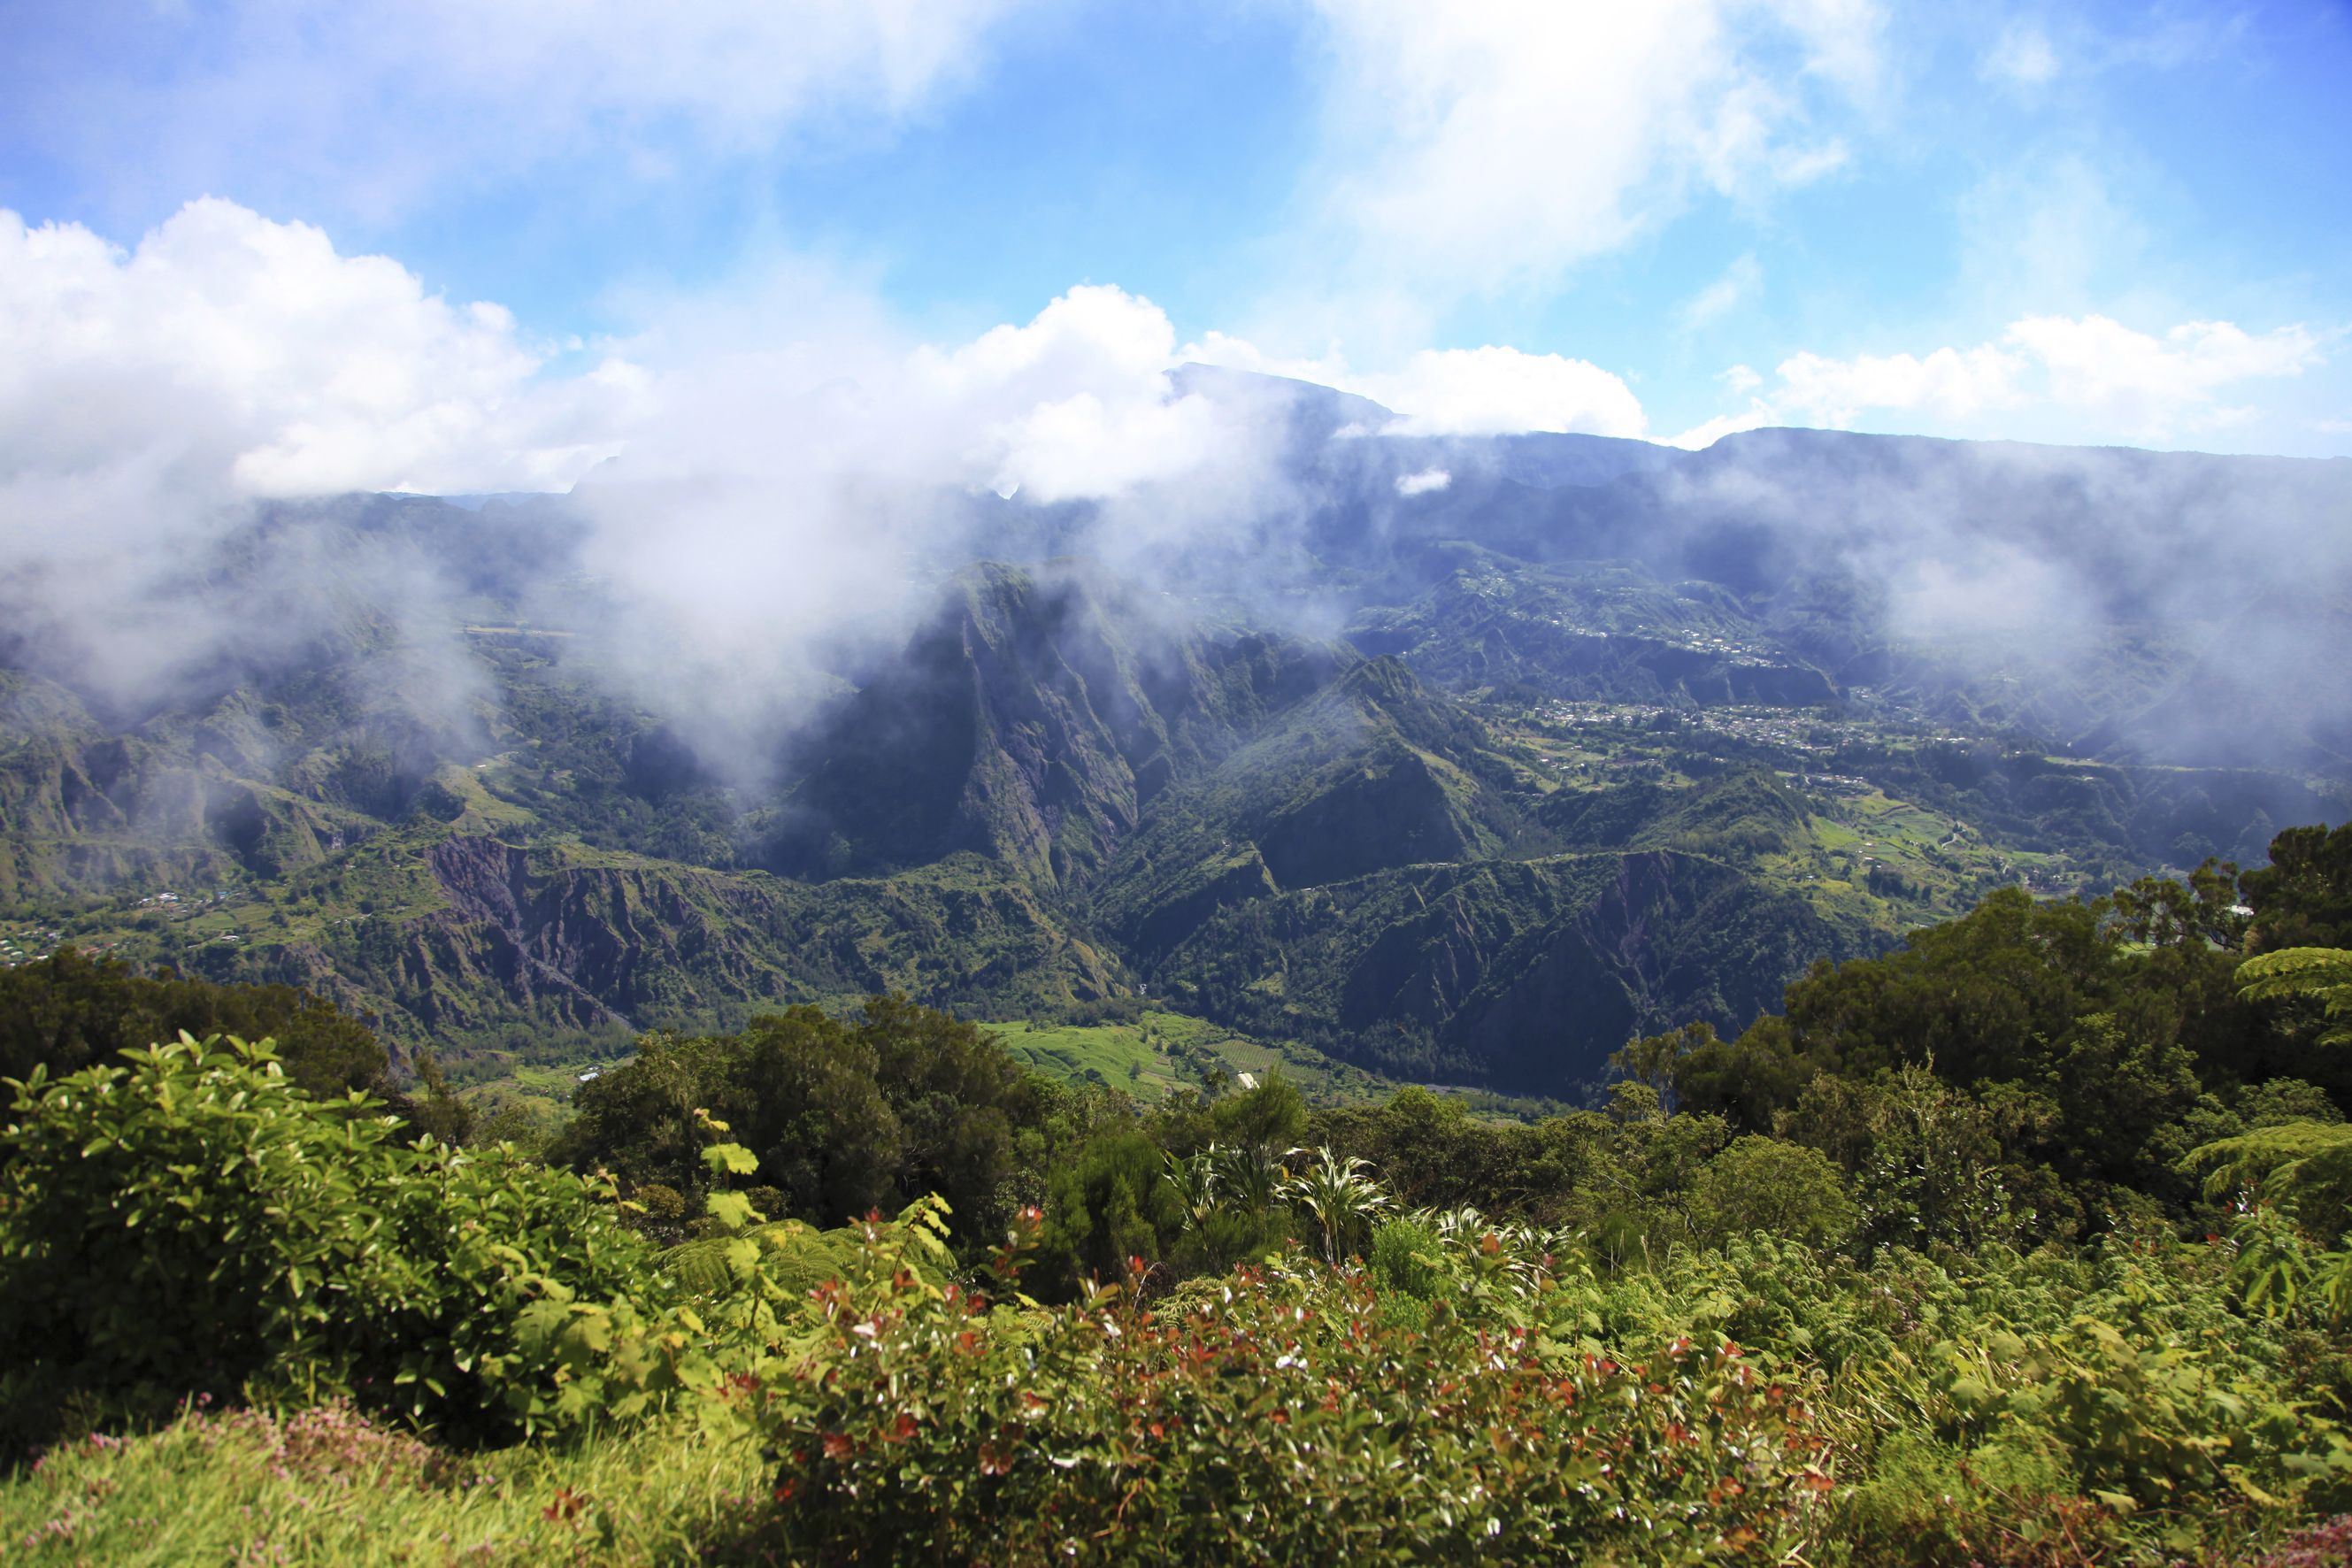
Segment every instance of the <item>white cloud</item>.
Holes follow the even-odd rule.
[[[2178,428],[2205,428],[2239,417],[2239,411],[2223,407],[2217,399],[2224,390],[2242,381],[2294,375],[2322,362],[2321,338],[2302,325],[2284,326],[2256,337],[2230,322],[2192,321],[2174,326],[2160,338],[2137,331],[2104,316],[2026,318],[2011,325],[2005,339],[2032,355],[2048,372],[2050,397],[2063,405],[2089,410],[2129,431],[2163,435]]]
[[[1752,391],[1762,384],[1764,379],[1748,364],[1734,364],[1720,374],[1717,379],[1734,395],[1740,395]]]
[[[1640,402],[1620,377],[1588,362],[1551,353],[1530,353],[1510,347],[1488,345],[1478,349],[1426,351],[1414,354],[1395,373],[1350,376],[1346,386],[1403,414],[1401,433],[1445,435],[1570,432],[1640,437],[1647,426]]]
[[[1810,422],[1836,426],[1851,425],[1864,408],[1895,408],[1920,411],[1946,420],[1963,421],[1990,408],[2009,406],[2017,397],[2016,383],[2026,366],[2018,356],[1992,344],[1962,351],[1945,346],[1927,354],[1860,355],[1841,362],[1807,353],[1791,356],[1778,367],[1780,387],[1775,401],[1802,412]]]
[[[1786,423],[1777,411],[1760,400],[1751,400],[1749,406],[1742,412],[1716,416],[1697,426],[1664,439],[1664,444],[1692,450],[1703,449],[1724,437],[1753,429]]]
[[[1398,477],[1393,484],[1399,497],[1409,498],[1442,491],[1449,488],[1452,481],[1451,472],[1443,468],[1432,468]]]
[[[2242,423],[2255,413],[2226,399],[2241,384],[2294,376],[2323,363],[2329,335],[2296,323],[2253,334],[2231,322],[2189,321],[2158,334],[2137,331],[2104,315],[2025,317],[2011,323],[1998,340],[1969,347],[1838,359],[1804,352],[1778,365],[1776,384],[1745,413],[1710,421],[1677,442],[1768,421],[1847,427],[1890,413],[1915,416],[1906,427],[1962,436],[2042,435],[2045,438],[2163,441]]]
[[[1746,254],[1734,260],[1721,275],[1693,295],[1676,311],[1677,325],[1685,334],[1701,331],[1756,297],[1762,286],[1761,269],[1752,254]]]
[[[1308,382],[1348,390],[1352,374],[1344,355],[1335,344],[1318,357],[1294,356],[1286,357],[1268,353],[1253,342],[1213,330],[1183,349],[1180,357],[1186,361]]]
[[[270,221],[232,202],[192,202],[126,251],[76,225],[30,226],[0,214],[0,615],[83,680],[119,698],[150,694],[217,660],[268,647],[283,653],[335,625],[334,605],[357,593],[406,634],[367,656],[367,704],[453,733],[467,728],[476,685],[453,641],[446,589],[390,540],[291,525],[246,544],[270,556],[233,566],[212,552],[247,516],[245,501],[357,489],[491,489],[566,483],[607,453],[642,393],[635,371],[617,362],[564,378],[543,375],[544,350],[523,338],[503,308],[442,300],[390,258],[341,254],[317,227]],[[227,569],[242,573],[234,605],[188,604],[187,579]]]
[[[1022,489],[1044,501],[1117,494],[1142,484],[1171,479],[1214,459],[1229,419],[1205,398],[1173,396],[1165,374],[1177,361],[1174,328],[1158,306],[1110,286],[1080,286],[1051,302],[1026,326],[1001,325],[951,352],[926,347],[916,355],[919,379],[979,432],[972,451],[990,453],[994,468],[986,481],[1002,494]]]
[[[211,199],[192,204],[126,251],[74,225],[35,227],[0,215],[0,596],[19,625],[74,623],[74,647],[109,653],[125,687],[140,689],[244,627],[142,635],[155,594],[236,523],[243,501],[385,488],[449,492],[564,487],[595,469],[581,498],[598,531],[591,548],[647,647],[700,649],[696,679],[709,686],[806,676],[781,666],[868,607],[886,616],[907,590],[906,556],[958,515],[938,499],[941,487],[1104,503],[1106,554],[1208,530],[1250,528],[1281,492],[1263,466],[1252,413],[1174,391],[1175,331],[1157,305],[1113,288],[1075,288],[1028,320],[941,346],[911,342],[864,292],[792,261],[712,299],[641,302],[646,325],[590,369],[565,374],[499,305],[447,301],[394,259],[341,255],[321,230]],[[808,629],[780,638],[780,619]]]
[[[172,497],[205,502],[360,489],[480,489],[563,485],[610,451],[614,422],[632,398],[632,374],[622,364],[556,383],[539,377],[545,352],[520,336],[510,314],[495,304],[459,305],[428,293],[418,279],[389,258],[341,256],[317,227],[273,222],[234,204],[210,198],[190,204],[126,252],[74,224],[29,227],[13,212],[0,216],[0,511],[16,540],[54,531],[90,546],[142,525],[139,510]]]
[[[1400,416],[1386,431],[1410,435],[1482,435],[1565,431],[1642,438],[1647,424],[1640,401],[1621,377],[1586,361],[1494,344],[1474,349],[1426,350],[1412,354],[1392,370],[1375,372],[1354,370],[1335,348],[1318,359],[1288,359],[1268,354],[1246,340],[1212,331],[1181,351],[1181,359],[1313,382],[1377,401]]]
[[[908,563],[967,551],[963,530],[991,524],[984,492],[1096,504],[1082,549],[1116,563],[1227,543],[1247,551],[1289,515],[1273,453],[1282,426],[1246,400],[1179,394],[1175,330],[1156,304],[1110,287],[1073,288],[1029,318],[957,341],[918,342],[863,288],[790,256],[690,297],[624,301],[641,324],[587,370],[526,337],[499,305],[443,300],[394,259],[341,254],[322,230],[213,199],[193,204],[127,250],[72,225],[35,227],[0,212],[0,617],[120,696],[163,690],[236,649],[291,647],[336,621],[340,595],[354,594],[393,618],[407,666],[439,661],[431,681],[390,670],[378,684],[395,705],[410,687],[436,693],[428,721],[462,731],[487,692],[468,678],[448,589],[400,538],[309,527],[298,511],[261,536],[238,531],[253,500],[383,488],[453,491],[578,486],[586,568],[606,584],[604,665],[634,699],[654,703],[750,775],[764,765],[776,716],[821,699],[841,648],[898,634],[935,584]],[[229,538],[271,555],[253,574],[278,597],[205,616],[183,607],[187,574],[211,572]]]
[[[1619,247],[1675,210],[1695,188],[1745,199],[1821,177],[1846,156],[1839,139],[1816,129],[1817,111],[1871,93],[1879,72],[1877,6],[1864,0],[1665,0],[1630,5],[1608,0],[1498,0],[1486,4],[1427,5],[1419,0],[1320,0],[1337,67],[1331,95],[1339,151],[1331,177],[1337,218],[1395,286],[1452,293],[1545,281],[1575,261]]]

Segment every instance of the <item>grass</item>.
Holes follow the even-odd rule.
[[[257,1411],[192,1412],[160,1431],[127,1439],[96,1436],[59,1446],[0,1482],[0,1559],[12,1563],[154,1568],[190,1563],[484,1564],[658,1563],[704,1560],[712,1545],[737,1533],[764,1491],[762,1468],[752,1445],[660,1424],[559,1447],[533,1444],[485,1454],[451,1454],[336,1405],[278,1417]]]
[[[1066,1079],[1101,1082],[1150,1103],[1172,1091],[1199,1088],[1209,1070],[1264,1077],[1277,1071],[1290,1079],[1311,1103],[1339,1103],[1383,1098],[1397,1087],[1394,1083],[1291,1042],[1269,1043],[1234,1033],[1205,1020],[1171,1011],[1146,1011],[1133,1023],[1072,1025],[1027,1020],[984,1022],[1016,1058]]]
[[[1144,1100],[1157,1100],[1171,1089],[1187,1087],[1186,1077],[1169,1054],[1149,1037],[1144,1026],[1125,1025],[1066,1026],[1020,1021],[988,1025],[1014,1056],[1028,1065],[1066,1079],[1096,1081],[1124,1089]]]

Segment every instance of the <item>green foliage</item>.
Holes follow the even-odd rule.
[[[2267,866],[2247,873],[2242,879],[2242,895],[2253,911],[2253,952],[2265,952],[2292,948],[2352,946],[2352,822],[2329,829],[2324,826],[2290,827],[2270,841]]]
[[[283,1071],[268,1045],[182,1039],[52,1081],[38,1070],[18,1089],[0,1163],[0,1334],[15,1348],[3,1405],[19,1420],[55,1419],[70,1399],[102,1409],[152,1410],[187,1394],[233,1394],[247,1384],[305,1397],[343,1392],[474,1436],[583,1417],[575,1373],[583,1345],[569,1331],[575,1302],[627,1302],[643,1283],[644,1251],[585,1183],[509,1152],[404,1145],[364,1100],[312,1100]]]
[[[1717,1242],[1735,1235],[1762,1231],[1819,1247],[1838,1247],[1853,1233],[1862,1217],[1837,1166],[1817,1149],[1767,1137],[1750,1136],[1737,1139],[1709,1162],[1695,1184],[1692,1200],[1694,1228],[1703,1239]]]
[[[2236,971],[2242,1000],[2257,1003],[2284,1001],[2308,1005],[2325,1021],[2318,1043],[2328,1046],[2352,1045],[2352,951],[2331,948],[2280,948],[2248,960]]]
[[[200,1038],[216,1034],[274,1041],[286,1075],[311,1093],[326,1097],[356,1089],[381,1095],[386,1091],[387,1054],[366,1027],[325,1002],[286,985],[229,986],[177,975],[142,976],[117,956],[89,957],[69,944],[45,960],[0,972],[0,1078],[25,1079],[43,1066],[54,1079],[115,1059],[120,1053],[185,1033]]]
[[[567,1444],[531,1443],[457,1456],[340,1404],[276,1413],[257,1409],[194,1410],[158,1431],[126,1440],[99,1434],[49,1449],[36,1465],[0,1479],[0,1535],[11,1563],[50,1568],[180,1568],[192,1563],[334,1563],[340,1568],[396,1568],[423,1561],[573,1566],[584,1562],[639,1568],[692,1561],[740,1528],[747,1496],[763,1492],[758,1450],[748,1441],[719,1441],[689,1426],[651,1422]]]
[[[1374,1230],[1366,1269],[1377,1287],[1424,1302],[1433,1300],[1447,1279],[1443,1240],[1432,1226],[1410,1215],[1384,1219]]]
[[[736,1036],[646,1038],[637,1058],[580,1087],[575,1118],[555,1145],[554,1156],[580,1169],[607,1169],[631,1190],[652,1184],[695,1195],[707,1188],[700,1114],[721,1119],[750,1152],[758,1182],[778,1193],[778,1215],[832,1226],[935,1192],[950,1203],[966,1241],[999,1233],[1011,1213],[1024,1140],[1043,1135],[1052,1124],[1058,1093],[980,1028],[899,998],[875,997],[843,1017],[807,1006],[757,1019]]]
[[[1916,933],[1904,952],[1815,971],[1789,989],[1787,1016],[1672,1058],[1673,1084],[1686,1107],[1719,1110],[1749,1131],[1772,1131],[1823,1149],[1851,1174],[1864,1203],[1911,1210],[1923,1229],[1872,1228],[1872,1236],[2073,1235],[2148,1207],[2184,1215],[2199,1199],[2178,1168],[2190,1148],[2245,1131],[2280,1090],[2246,1086],[2300,1079],[2307,1105],[2352,1088],[2342,1060],[2270,1027],[2261,1004],[2331,974],[2327,963],[2288,952],[2246,961],[2220,943],[2241,931],[2222,870],[2206,869],[2188,887],[2149,879],[2105,901],[2036,903],[2014,889],[1997,893],[1964,919]]]
[[[25,1348],[0,1395],[51,1427],[163,1409],[189,1391],[297,1405],[340,1393],[470,1442],[523,1434],[616,1441],[672,1415],[716,1436],[749,1433],[772,1466],[756,1504],[702,1511],[677,1554],[811,1561],[1797,1560],[1876,1565],[2236,1560],[2352,1500],[2352,1143],[2326,1082],[2291,1076],[2196,894],[2143,886],[2106,911],[1997,900],[1968,922],[1794,988],[1789,1019],[1727,1042],[1696,1027],[1637,1039],[1612,1109],[1505,1122],[1427,1089],[1312,1112],[1283,1077],[1244,1092],[1167,1093],[1152,1107],[1048,1083],[965,1025],[896,999],[837,1017],[800,1008],[732,1037],[662,1039],[583,1089],[567,1156],[614,1172],[631,1201],[510,1150],[409,1143],[365,1098],[312,1099],[264,1050],[187,1041],[23,1089],[0,1166],[0,1336]],[[1714,1093],[1745,1062],[1788,1070]]]
[[[1336,1267],[1343,1258],[1357,1256],[1369,1239],[1374,1224],[1396,1205],[1371,1176],[1370,1163],[1360,1157],[1335,1155],[1330,1150],[1291,1149],[1289,1158],[1299,1163],[1286,1171],[1276,1193],[1310,1221],[1326,1264]]]
[[[868,1221],[824,1232],[791,1220],[755,1225],[686,1243],[661,1254],[658,1266],[689,1297],[719,1297],[737,1292],[748,1280],[743,1242],[756,1248],[757,1275],[783,1300],[803,1300],[825,1282],[856,1276],[871,1250],[879,1246],[903,1260],[919,1277],[936,1286],[944,1286],[958,1269],[954,1253],[917,1210],[899,1222]]]
[[[1164,1173],[1161,1150],[1146,1135],[1131,1131],[1103,1135],[1087,1144],[1074,1162],[1056,1169],[1050,1184],[1042,1257],[1050,1293],[1064,1294],[1085,1280],[1116,1280],[1128,1276],[1131,1258],[1150,1263],[1167,1255],[1183,1231],[1187,1218],[1180,1194]]]
[[[1649,1087],[1659,1096],[1662,1107],[1669,1100],[1684,1060],[1703,1049],[1719,1047],[1720,1043],[1712,1026],[1699,1021],[1664,1033],[1640,1037],[1622,1047],[1609,1058],[1609,1065],[1623,1077]]]
[[[1114,1291],[1031,1321],[905,1279],[832,1292],[789,1360],[794,1375],[763,1387],[751,1416],[778,1463],[778,1508],[764,1541],[788,1560],[1330,1563],[1584,1558],[1664,1563],[1721,1553],[1768,1560],[1797,1547],[1832,1482],[1800,1389],[1727,1351],[1678,1344],[1630,1366],[1433,1309],[1425,1331],[1394,1327],[1360,1276],[1244,1270],[1216,1292],[1158,1312],[1137,1311]]]
[[[2272,1125],[2198,1147],[2183,1162],[2188,1170],[2204,1173],[2208,1195],[2221,1197],[2246,1190],[2285,1206],[2317,1237],[2331,1240],[2352,1227],[2352,1126],[2340,1121],[2294,1121]]]
[[[2340,1507],[2352,1479],[2352,1451],[2339,1425],[2313,1407],[2284,1323],[2241,1316],[2234,1305],[2231,1251],[2142,1233],[2076,1253],[1988,1248],[1942,1263],[1908,1248],[1878,1253],[1864,1266],[1760,1235],[1574,1290],[1590,1331],[1610,1341],[1672,1329],[1727,1334],[1761,1357],[1786,1356],[1820,1368],[1829,1382],[1818,1405],[1840,1447],[1844,1480],[1827,1534],[1867,1564],[2035,1560],[2072,1541],[2076,1553],[2155,1563],[2234,1552],[2319,1507]]]
[[[1380,1104],[1318,1110],[1308,1127],[1308,1140],[1369,1158],[1398,1200],[1411,1206],[1442,1208],[1473,1203],[1548,1220],[1559,1215],[1573,1192],[1593,1186],[1606,1133],[1596,1118],[1583,1113],[1504,1123],[1475,1117],[1459,1098],[1409,1087]]]

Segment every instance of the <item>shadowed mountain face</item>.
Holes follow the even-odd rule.
[[[1194,369],[1181,387],[1262,416],[1283,501],[1129,542],[1097,508],[955,496],[908,569],[933,586],[890,636],[847,637],[857,605],[790,634],[821,681],[700,690],[596,563],[593,515],[552,498],[464,510],[417,498],[351,498],[268,510],[231,530],[166,600],[173,630],[21,629],[0,663],[0,928],[21,953],[66,935],[218,976],[299,980],[373,1014],[402,1042],[726,1023],[761,1008],[885,987],[994,1015],[1134,993],[1400,1073],[1558,1092],[1591,1081],[1625,1034],[1702,1017],[1736,1028],[1814,959],[1875,950],[2005,884],[2091,893],[2209,855],[2258,857],[2276,826],[2344,819],[2352,764],[2351,465],[2081,451],[1764,430],[1696,454],[1586,437],[1466,438],[1388,435],[1384,410],[1323,389]]]
[[[1094,879],[1160,792],[1213,764],[1266,721],[1315,690],[1352,657],[1342,650],[1255,634],[1217,637],[1155,624],[1132,596],[1089,574],[1042,575],[986,564],[962,574],[948,588],[943,609],[873,681],[836,706],[793,749],[813,763],[788,797],[785,820],[768,847],[772,865],[786,873],[821,876],[898,868],[968,850],[999,862],[1041,889],[1082,888]]]

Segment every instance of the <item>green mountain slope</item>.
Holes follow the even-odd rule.
[[[1218,639],[1154,626],[1111,586],[1081,573],[1045,577],[986,564],[962,573],[950,586],[945,609],[880,676],[843,703],[797,748],[814,761],[789,798],[766,855],[778,869],[813,878],[886,872],[971,851],[1043,889],[1084,883],[1101,869],[1160,791],[1233,748],[1269,710],[1315,689],[1340,657],[1310,645],[1255,637]]]
[[[1477,721],[1391,658],[1357,662],[1205,774],[1171,789],[1108,868],[1093,907],[1108,931],[1144,951],[1161,951],[1182,940],[1213,910],[1276,891],[1340,881],[1391,866],[1480,859],[1499,853],[1522,832],[1530,781]]]
[[[923,563],[942,592],[899,647],[812,678],[839,696],[815,715],[785,707],[720,741],[662,705],[610,636],[615,595],[574,559],[560,508],[485,520],[411,497],[298,508],[257,524],[303,567],[256,542],[190,588],[192,605],[255,631],[136,703],[36,647],[0,647],[0,963],[71,939],[215,975],[297,982],[374,1016],[397,1043],[480,1050],[545,1032],[724,1027],[756,1010],[883,989],[1003,1017],[1138,993],[1269,1040],[1297,1040],[1381,1069],[1555,1093],[1589,1079],[1627,1033],[1694,1018],[1744,1025],[1812,959],[1872,951],[2019,880],[2039,892],[2102,891],[2146,870],[2265,846],[2275,824],[2341,818],[2347,796],[2334,775],[2084,760],[2014,726],[2186,724],[2242,667],[2177,634],[2102,643],[2067,679],[1890,643],[1868,584],[1770,571],[1731,533],[1669,557],[1588,512],[1596,496],[1465,481],[1410,530],[1346,503],[1309,531],[1318,619],[1277,618],[1240,592],[1179,597],[1075,560]],[[433,582],[426,610],[373,592],[380,582]],[[1267,630],[1274,619],[1349,630],[1338,642]]]
[[[1828,676],[1786,648],[1733,593],[1706,583],[1662,584],[1631,563],[1600,562],[1538,566],[1469,544],[1449,544],[1433,552],[1423,565],[1444,571],[1435,584],[1406,604],[1366,609],[1350,626],[1350,638],[1366,650],[1397,654],[1429,679],[1452,688],[1509,688],[1569,698],[1677,698],[1703,704],[1757,702],[1803,707],[1833,701],[1839,693]]]
[[[1606,1056],[1633,1034],[1698,1016],[1729,1026],[1771,1006],[1782,984],[1815,958],[1862,951],[1867,939],[1832,925],[1806,901],[1720,861],[1664,850],[1392,869],[1335,886],[1286,893],[1220,910],[1151,970],[1158,989],[1177,1004],[1252,1031],[1290,1035],[1395,1076],[1480,1081],[1514,1090],[1552,1092],[1600,1079]]]
[[[1023,883],[968,857],[887,879],[845,879],[814,887],[758,873],[730,873],[556,841],[527,847],[460,822],[400,828],[269,886],[91,932],[128,956],[171,963],[210,978],[297,984],[375,1018],[382,1032],[402,1044],[478,1041],[521,1026],[591,1030],[702,1026],[800,1002],[833,1002],[889,990],[972,1006],[1058,1005],[1113,994],[1125,979],[1119,961],[1073,932],[1066,921]]]

